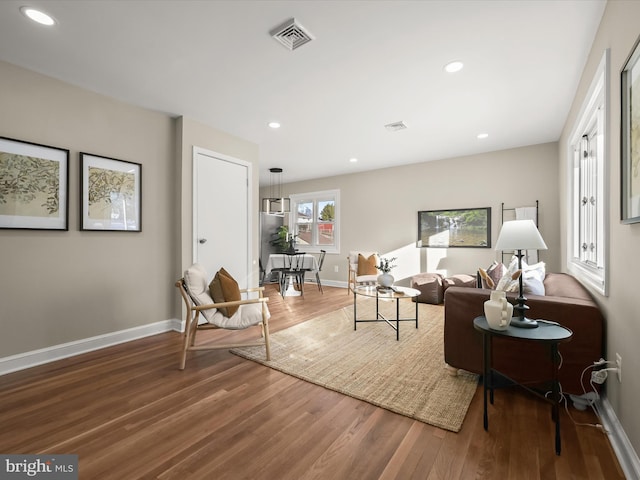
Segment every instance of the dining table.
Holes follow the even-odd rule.
[[[265,278],[269,278],[272,272],[275,271],[287,268],[289,264],[288,254],[279,253],[275,254],[270,254],[265,267]],[[311,254],[305,253],[302,260],[302,269],[306,271],[314,273],[318,271],[318,262],[316,256]],[[297,296],[301,295],[300,291],[296,291],[291,280],[287,286],[286,295]]]

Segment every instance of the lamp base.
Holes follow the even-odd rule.
[[[529,329],[538,327],[538,321],[524,317],[517,317],[513,316],[509,325],[518,328],[529,328]]]

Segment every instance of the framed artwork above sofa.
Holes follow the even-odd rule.
[[[491,207],[471,208],[445,210],[427,210],[418,212],[418,232],[417,247],[466,248],[491,248]]]

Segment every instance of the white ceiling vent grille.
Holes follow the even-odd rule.
[[[385,128],[389,131],[393,132],[405,129],[407,128],[406,123],[405,125],[403,121],[400,121],[396,122],[385,125]]]
[[[275,39],[290,50],[294,50],[299,47],[313,40],[314,38],[308,31],[293,18],[269,32]]]

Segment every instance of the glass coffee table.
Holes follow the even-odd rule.
[[[385,291],[381,290],[378,285],[368,285],[366,286],[359,286],[354,289],[354,330],[357,330],[357,323],[376,322],[384,322],[391,326],[396,332],[396,339],[399,340],[399,326],[400,322],[407,321],[415,322],[416,329],[418,327],[418,302],[415,302],[415,316],[412,318],[400,318],[399,304],[400,300],[405,299],[410,300],[419,295],[421,291],[407,287],[401,287],[397,286]],[[358,295],[368,297],[376,298],[376,319],[358,319],[357,314],[357,299]],[[396,319],[387,319],[379,312],[379,301],[382,300],[395,300],[396,304]]]

